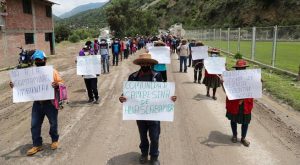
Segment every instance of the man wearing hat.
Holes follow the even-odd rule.
[[[139,160],[141,164],[143,164],[147,163],[148,159],[148,154],[150,154],[151,158],[151,164],[154,165],[158,165],[161,163],[158,161],[159,151],[158,149],[159,145],[160,125],[160,121],[151,121],[137,120],[137,125],[139,130],[140,138],[141,141],[139,146],[142,154]],[[151,58],[151,54],[144,53],[139,56],[140,57],[136,59],[132,62],[137,65],[140,65],[141,67],[138,71],[133,73],[129,76],[128,81],[149,81],[162,82],[162,78],[160,73],[156,72],[151,69],[153,65],[158,64],[156,60]],[[122,96],[118,99],[122,103],[127,101],[126,97]],[[174,103],[177,100],[176,96],[172,96],[171,99]],[[149,142],[148,137],[147,135],[149,131],[150,142],[151,140],[150,147],[150,153],[149,150]]]
[[[250,124],[251,117],[251,113],[253,106],[253,98],[240,99],[234,100],[230,100],[226,97],[226,111],[227,109],[226,117],[231,121],[231,125],[232,133],[233,134],[232,139],[231,139],[233,143],[237,143],[237,124],[242,124],[241,131],[242,131],[241,136],[241,142],[244,146],[249,147],[250,143],[246,138],[249,122]],[[246,61],[242,59],[239,59],[234,67],[237,70],[245,70],[248,66]]]
[[[58,111],[53,104],[51,100],[47,100],[43,101],[34,101],[32,109],[31,128],[32,139],[33,143],[33,147],[29,150],[27,151],[27,155],[29,156],[33,155],[42,150],[43,150],[42,145],[41,129],[43,121],[45,116],[47,116],[50,125],[50,129],[49,133],[51,137],[52,141],[51,148],[53,150],[57,149],[58,145],[58,141],[59,137],[58,132],[58,125],[57,123]],[[32,57],[32,58],[35,62],[35,65],[38,67],[45,66],[47,60],[46,56],[44,52],[40,50],[36,50]],[[54,82],[52,84],[53,88],[58,88],[59,84],[64,82],[63,81],[55,68],[53,71]],[[11,82],[10,83],[11,89],[15,85]]]

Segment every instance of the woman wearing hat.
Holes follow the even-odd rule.
[[[143,164],[147,163],[148,159],[148,155],[150,154],[151,158],[151,164],[154,165],[158,165],[161,163],[158,161],[159,151],[158,149],[159,145],[160,125],[160,121],[155,121],[137,120],[137,124],[141,141],[139,146],[141,150],[141,156],[139,160],[141,164]],[[160,73],[156,72],[151,69],[152,66],[158,63],[156,60],[151,58],[151,54],[144,53],[139,56],[139,58],[135,59],[133,63],[141,66],[140,70],[131,74],[128,79],[128,81],[149,81],[162,82],[162,78]],[[126,97],[122,96],[119,99],[120,102],[123,103],[127,101]],[[177,98],[176,96],[172,96],[171,99],[174,103],[175,102]],[[149,146],[148,133],[149,132],[150,141],[150,145]],[[150,151],[149,153],[149,149],[150,147]]]
[[[176,48],[179,49],[180,53],[180,72],[182,72],[182,64],[184,64],[184,72],[187,73],[187,59],[189,55],[189,47],[187,43],[187,40],[184,39],[184,41],[183,39],[181,45],[180,45]]]
[[[230,100],[226,97],[226,109],[227,111],[226,116],[231,122],[231,127],[233,136],[232,137],[232,142],[235,143],[237,142],[237,124],[241,124],[242,125],[241,130],[241,142],[244,146],[249,147],[250,143],[246,138],[249,122],[250,124],[251,117],[251,113],[253,106],[253,98],[240,99],[234,100]],[[233,67],[237,70],[243,70],[247,68],[248,66],[245,60],[240,59],[235,63],[237,64]]]
[[[167,82],[167,68],[166,64],[156,64],[153,69],[155,70],[153,71],[159,72],[161,74],[163,81],[163,82]],[[156,41],[158,42],[154,42],[154,47],[159,47],[159,46],[163,47],[167,45],[165,43],[161,41]]]
[[[203,63],[204,59],[196,59],[198,60],[193,60],[194,74],[194,83],[196,83],[198,81],[199,84],[201,84],[202,75]],[[204,44],[203,43],[199,41],[200,42],[195,43],[195,46],[204,46]]]
[[[207,92],[206,96],[209,97],[210,97],[210,88],[214,89],[213,90],[213,94],[212,98],[215,100],[217,100],[217,97],[215,96],[217,89],[217,88],[221,86],[221,82],[219,76],[214,74],[209,74],[205,68],[205,76],[203,82],[206,86],[207,88]],[[209,50],[208,52],[210,53],[211,57],[215,57],[219,56],[220,53],[219,50],[212,48],[214,49]]]

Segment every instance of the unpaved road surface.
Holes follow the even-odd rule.
[[[137,126],[135,121],[122,121],[122,105],[118,102],[118,98],[122,92],[122,82],[127,80],[129,74],[137,70],[137,66],[133,65],[132,61],[137,55],[131,56],[129,60],[122,62],[119,66],[111,68],[111,73],[101,75],[98,84],[101,100],[99,105],[87,103],[87,96],[82,76],[77,76],[74,61],[81,44],[58,45],[57,50],[58,54],[51,57],[50,62],[60,72],[68,87],[70,97],[69,102],[59,114],[59,122],[60,144],[59,149],[52,151],[49,146],[51,141],[48,134],[49,129],[48,120],[44,120],[42,131],[44,143],[44,150],[31,157],[26,157],[26,152],[31,146],[30,119],[32,103],[12,104],[12,92],[8,85],[9,80],[8,71],[0,72],[0,97],[0,165],[12,164],[16,165],[20,164],[55,165],[138,165],[139,149],[139,139]],[[178,98],[175,107],[175,122],[162,122],[161,126],[160,147],[160,160],[162,165],[237,165],[241,164],[250,165],[300,165],[300,114],[280,104],[266,96],[256,101],[252,119],[247,138],[252,142],[249,148],[243,146],[239,143],[234,144],[230,142],[231,134],[230,123],[225,116],[225,93],[219,88],[217,93],[218,101],[205,97],[206,90],[204,85],[193,83],[193,71],[190,67],[187,73],[179,73],[177,56],[172,54],[172,64],[168,66],[168,81],[176,83],[176,94]]]

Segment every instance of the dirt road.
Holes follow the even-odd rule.
[[[139,68],[131,63],[136,55],[127,60],[122,62],[120,66],[113,67],[110,74],[100,75],[99,86],[101,101],[99,105],[87,103],[87,97],[82,77],[76,75],[74,60],[80,44],[73,45],[59,45],[57,49],[58,55],[51,57],[50,63],[59,70],[68,87],[70,98],[69,103],[59,114],[59,122],[60,144],[59,149],[55,151],[50,150],[49,126],[46,118],[42,130],[44,144],[44,150],[31,157],[26,157],[26,152],[31,146],[30,124],[32,103],[13,104],[11,91],[8,87],[9,76],[7,72],[0,72],[1,103],[0,108],[0,164],[39,164],[46,165],[51,164],[66,165],[137,165],[139,153],[139,140],[137,127],[135,121],[122,121],[122,105],[117,101],[122,91],[122,82],[127,79],[129,74]],[[162,122],[162,129],[160,139],[160,159],[162,165],[215,165],[224,164],[236,165],[240,164],[273,165],[300,165],[300,114],[287,108],[266,96],[258,100],[253,111],[253,118],[250,125],[248,137],[251,142],[250,148],[243,147],[240,143],[234,144],[230,141],[231,135],[230,124],[225,115],[225,93],[219,88],[217,93],[218,101],[205,97],[205,86],[193,83],[193,71],[190,67],[187,74],[178,72],[178,62],[175,55],[172,55],[172,64],[168,66],[168,80],[176,83],[176,94],[178,98],[176,105],[174,122]]]

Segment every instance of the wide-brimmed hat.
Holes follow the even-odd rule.
[[[158,61],[152,58],[151,55],[152,54],[144,53],[140,55],[139,56],[139,57],[132,62],[137,65],[146,64],[154,64],[152,65],[158,64]]]
[[[204,43],[201,41],[199,41],[194,44],[197,46],[204,46]]]
[[[249,67],[249,65],[247,65],[247,61],[242,59],[238,59],[240,60],[237,60],[236,65],[232,67],[235,68],[240,68]]]
[[[155,41],[154,44],[154,46],[166,46],[166,45],[163,41],[159,40],[160,41]]]

